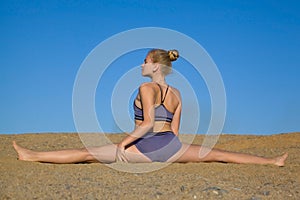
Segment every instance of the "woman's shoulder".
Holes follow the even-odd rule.
[[[178,93],[180,93],[180,91],[176,88],[170,85],[169,84],[169,88],[175,92]]]
[[[181,95],[179,90],[176,88],[172,86],[169,86],[169,87],[173,94],[174,92],[175,96],[179,97],[179,99],[181,99]]]
[[[139,89],[139,93],[144,92],[142,91],[146,92],[153,91],[155,93],[157,90],[157,84],[156,84],[153,82],[145,82],[141,84],[140,83]]]
[[[141,83],[139,87],[140,89],[143,88],[153,88],[157,86],[158,85],[153,82],[143,82],[145,83]]]
[[[152,86],[156,83],[152,82],[144,82],[140,84],[140,87],[147,87]]]
[[[143,82],[145,83],[141,83],[139,87],[141,90],[141,88],[145,89],[149,88],[148,89],[152,88],[153,89],[157,89],[157,85],[159,85],[155,82]],[[174,93],[176,94],[174,95],[179,95],[180,97],[180,91],[176,88],[170,85],[168,85],[170,90]]]

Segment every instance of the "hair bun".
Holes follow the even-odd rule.
[[[176,50],[169,50],[168,53],[170,60],[171,61],[176,61],[177,60],[179,56],[179,52]]]

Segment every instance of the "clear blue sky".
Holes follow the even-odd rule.
[[[45,1],[17,1],[0,1],[0,27],[1,31],[0,44],[1,57],[0,62],[0,133],[57,132],[76,132],[72,112],[72,91],[77,72],[86,56],[102,41],[117,33],[138,27],[162,27],[178,31],[187,35],[202,45],[216,63],[224,81],[227,99],[227,114],[223,132],[239,134],[267,134],[300,131],[300,78],[300,4],[297,0],[291,1],[258,0],[248,1],[235,0],[221,1],[137,1],[70,1],[61,0]],[[110,109],[101,109],[102,105],[101,99],[105,99],[106,95],[97,91],[96,100],[96,113],[105,113],[107,117],[98,119],[104,124],[104,132],[119,132],[114,124]],[[122,57],[113,64],[132,68],[134,63],[141,63],[146,50],[131,54],[121,63]],[[202,120],[203,128],[200,128],[199,133],[205,132],[205,123],[209,118],[209,93],[199,90],[197,96],[203,97],[202,106],[203,116]],[[183,67],[186,63],[179,60],[173,67]],[[110,74],[120,73],[119,69],[112,66]],[[107,83],[113,82],[118,80],[106,78]],[[189,72],[187,79],[196,78]],[[123,62],[129,59],[133,62]]]

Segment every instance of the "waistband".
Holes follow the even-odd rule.
[[[156,136],[163,135],[172,134],[176,135],[171,131],[165,131],[161,132],[148,132],[143,136],[149,135],[153,136],[154,135],[158,135]]]

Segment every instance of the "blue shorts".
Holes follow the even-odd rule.
[[[138,139],[132,143],[136,146],[138,150],[154,162],[165,162],[181,149],[182,144],[174,133],[170,131],[165,132],[151,133],[146,133],[143,137]]]

